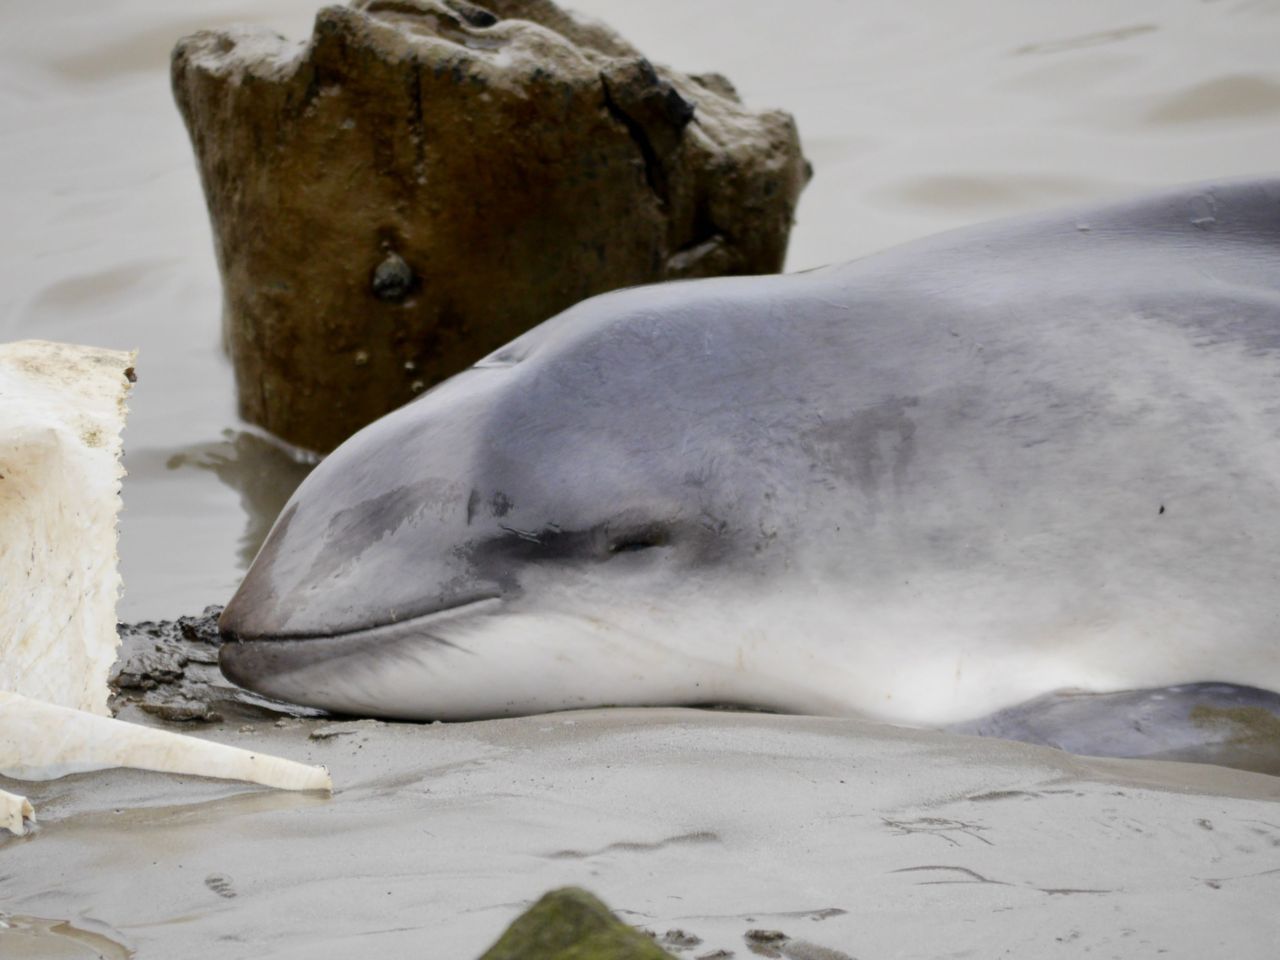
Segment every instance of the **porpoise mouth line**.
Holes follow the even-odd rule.
[[[320,640],[351,638],[373,638],[379,635],[450,619],[482,611],[500,602],[502,598],[495,594],[480,597],[451,606],[412,615],[406,618],[393,620],[365,627],[330,633],[278,633],[257,636],[239,635],[226,639],[225,643],[241,643]]]

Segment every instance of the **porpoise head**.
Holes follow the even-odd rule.
[[[1272,548],[1255,524],[1275,500],[1275,470],[1259,454],[1275,436],[1265,411],[1276,408],[1276,185],[1273,181],[1179,188],[1118,204],[983,225],[799,276],[703,279],[610,293],[577,305],[350,439],[297,489],[223,616],[222,668],[231,679],[267,695],[344,712],[408,718],[485,717],[607,704],[739,703],[811,713],[857,713],[894,722],[944,724],[975,718],[1064,687],[1103,691],[1211,680],[1275,687],[1270,598],[1264,582]]]
[[[340,712],[398,718],[477,718],[597,705],[766,701],[742,666],[751,653],[750,598],[760,595],[770,576],[761,554],[785,549],[776,532],[784,524],[768,457],[758,457],[761,438],[788,430],[786,402],[765,413],[755,401],[776,357],[739,348],[730,353],[734,302],[749,296],[759,310],[761,290],[731,279],[672,284],[605,295],[580,304],[358,433],[322,462],[289,501],[222,617],[221,669],[234,682],[265,695]]]

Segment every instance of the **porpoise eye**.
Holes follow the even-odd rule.
[[[639,529],[628,531],[612,539],[607,548],[610,555],[640,551],[665,545],[670,541],[667,532],[657,527],[645,527]]]

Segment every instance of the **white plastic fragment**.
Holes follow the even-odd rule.
[[[172,773],[248,781],[287,790],[331,790],[331,780],[324,769],[244,749],[52,705],[15,694],[0,692],[0,771],[18,779],[39,780],[114,767],[125,767]]]
[[[330,790],[332,782],[324,769],[110,718],[107,677],[118,647],[115,610],[120,587],[116,553],[116,518],[120,509],[121,439],[134,354],[41,341],[0,344],[0,774],[33,781],[116,766],[249,781],[291,790]],[[26,798],[0,790],[0,827],[21,835],[34,812]]]

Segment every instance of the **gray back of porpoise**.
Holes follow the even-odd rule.
[[[1280,181],[1250,181],[1180,188],[1133,201],[994,223],[941,235],[841,266],[792,275],[681,282],[610,293],[575,306],[347,441],[300,486],[224,616],[224,668],[234,680],[273,696],[351,712],[408,717],[489,716],[595,704],[730,701],[805,712],[854,713],[919,724],[960,721],[1067,686],[1100,691],[1213,680],[1280,689],[1280,583]]]

